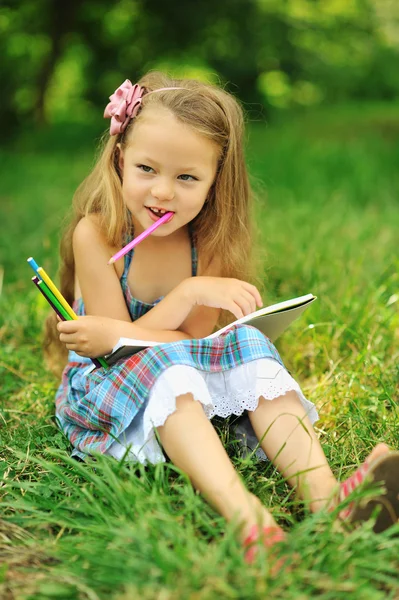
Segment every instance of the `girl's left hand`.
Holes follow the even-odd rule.
[[[123,334],[119,331],[121,323],[126,326],[126,323],[111,318],[96,316],[81,316],[77,320],[65,321],[61,321],[57,324],[57,328],[60,333],[59,340],[65,344],[67,349],[75,351],[78,355],[93,358],[101,356],[110,353],[118,340]]]

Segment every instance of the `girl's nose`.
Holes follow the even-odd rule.
[[[175,197],[174,186],[172,182],[164,181],[159,181],[152,187],[151,193],[153,197],[159,200],[171,200]]]

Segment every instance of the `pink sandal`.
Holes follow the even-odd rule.
[[[248,549],[245,554],[245,562],[249,564],[253,563],[258,550],[258,544],[261,531],[263,546],[269,549],[275,545],[285,540],[287,536],[281,528],[276,526],[266,527],[260,529],[258,525],[253,525],[249,534],[244,541],[243,546]],[[284,560],[283,558],[282,561],[278,561],[279,565],[278,570]]]
[[[339,512],[340,519],[351,523],[368,520],[372,515],[376,507],[381,507],[374,526],[374,532],[379,533],[396,523],[399,519],[399,452],[387,452],[371,462],[366,461],[347,479],[341,483],[336,499],[336,505],[344,501],[360,485],[369,483],[374,484],[382,484],[386,490],[373,498],[366,498],[351,502],[349,506]]]

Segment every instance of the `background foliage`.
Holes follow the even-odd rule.
[[[399,4],[394,0],[219,0],[189,0],[185,2],[155,0],[70,0],[66,3],[55,0],[3,0],[0,9],[0,49],[2,60],[0,83],[3,94],[3,104],[0,116],[0,132],[8,136],[28,122],[89,121],[105,105],[107,97],[125,78],[136,79],[149,68],[171,69],[177,76],[183,73],[212,80],[220,80],[258,113],[265,107],[264,115],[274,108],[310,107],[322,103],[333,103],[351,100],[390,100],[399,98],[399,82],[397,68],[399,53]]]
[[[256,210],[265,253],[263,301],[267,304],[313,291],[319,299],[276,343],[285,363],[321,413],[316,430],[337,479],[346,478],[379,440],[399,448],[399,267],[398,234],[399,144],[398,3],[393,0],[202,0],[180,2],[147,0],[23,0],[3,0],[0,6],[0,84],[2,89],[0,172],[0,597],[6,600],[67,599],[92,600],[249,598],[253,599],[396,600],[399,596],[399,524],[377,537],[371,521],[350,532],[337,529],[336,514],[311,515],[308,507],[299,502],[274,468],[240,456],[227,422],[214,422],[230,456],[249,489],[258,495],[289,535],[282,550],[287,565],[280,577],[272,577],[273,558],[264,554],[248,569],[234,531],[195,492],[185,476],[169,463],[139,469],[104,456],[82,465],[70,458],[71,447],[54,422],[54,397],[59,381],[44,365],[41,349],[42,328],[49,309],[32,284],[26,258],[32,254],[54,278],[57,272],[60,229],[75,189],[92,166],[96,141],[106,125],[101,116],[108,96],[127,76],[133,80],[150,67],[222,82],[242,100],[252,122],[248,129],[246,154],[251,177],[260,194]]]

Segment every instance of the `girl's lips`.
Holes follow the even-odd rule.
[[[149,209],[151,208],[146,207],[147,212],[152,221],[156,221],[164,215],[156,215]],[[174,214],[173,212],[173,216],[168,219],[167,223],[169,223],[173,218]],[[169,211],[167,212],[171,212],[173,211]]]

